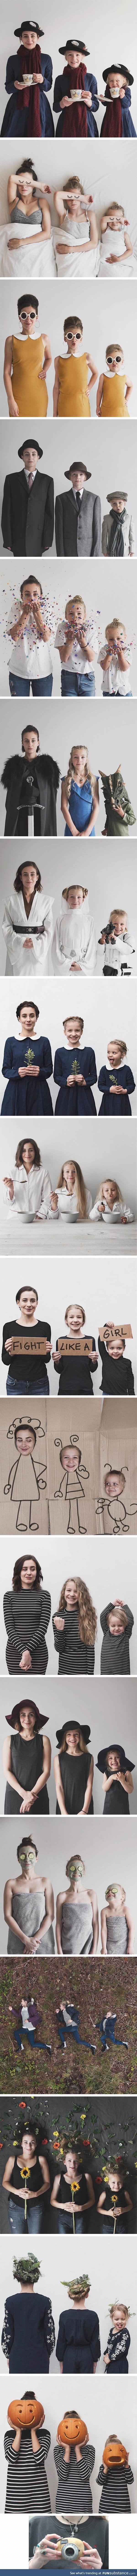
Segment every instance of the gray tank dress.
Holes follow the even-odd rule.
[[[44,1891],[29,1891],[21,1886],[13,1901],[13,1911],[20,1929],[30,1938],[34,1938],[38,1930],[43,1919],[44,1909]],[[45,1956],[55,1952],[53,1927],[51,1923],[47,1936],[45,1931],[39,1944],[39,1954]],[[22,1942],[17,1939],[16,1935],[9,1927],[8,1936],[7,1955],[21,1955],[23,1958]]]
[[[125,1915],[117,1914],[117,1915],[109,1917],[107,1923],[107,1955],[113,1957],[119,1955],[120,1957],[126,1955],[128,1947],[128,1928]]]
[[[62,1947],[63,1955],[87,1956],[91,1953],[93,1945],[93,1930],[91,1901],[74,1904],[65,1901],[63,1906],[62,1921]]]

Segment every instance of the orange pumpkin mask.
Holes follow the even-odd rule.
[[[72,2409],[72,2414],[69,2410],[65,2415],[58,2427],[58,2436],[65,2445],[69,2443],[71,2446],[75,2446],[75,2443],[84,2443],[87,2439],[87,2427],[83,2420]]]
[[[44,2410],[37,2398],[29,2396],[14,2399],[9,2406],[8,2411],[8,2420],[14,2427],[22,2429],[26,2426],[31,2429],[34,2425],[37,2426],[44,2421]]]
[[[115,2436],[111,2436],[106,2443],[102,2454],[103,2464],[108,2467],[109,2465],[116,2464],[125,2464],[127,2457],[127,2452],[124,2446]]]

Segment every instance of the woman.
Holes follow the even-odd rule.
[[[62,1165],[58,1182],[56,1186],[56,1205],[55,1202],[55,1193],[51,1197],[51,1214],[55,1206],[55,1213],[62,1218],[65,1216],[65,1221],[72,1223],[78,1221],[84,1223],[89,1215],[92,1204],[90,1189],[86,1190],[80,1164],[67,1162]]]
[[[52,1620],[55,1650],[59,1656],[58,1673],[63,1675],[63,1668],[68,1677],[71,1671],[75,1673],[94,1673],[95,1653],[95,1641],[97,1634],[97,1615],[87,1586],[79,1576],[78,1580],[71,1577],[62,1587],[60,1595],[58,1612],[54,1614]]]
[[[53,1111],[51,1095],[46,1077],[51,1075],[53,1070],[51,1048],[49,1040],[44,1036],[39,1037],[37,1033],[37,1023],[39,1019],[39,1009],[33,1002],[26,1000],[17,1005],[16,1018],[19,1024],[19,1037],[7,1038],[5,1044],[2,1070],[3,1076],[8,1076],[6,1092],[2,1101],[1,1116],[9,1116],[33,1114],[33,1109],[40,1116],[53,1116]]]
[[[20,1671],[24,1673],[32,1670],[40,1672],[46,1670],[48,1661],[48,1652],[46,1644],[46,1631],[49,1623],[51,1611],[51,1596],[45,1589],[42,1600],[41,1586],[43,1579],[40,1564],[36,1558],[20,1556],[15,1562],[12,1583],[12,1590],[4,1594],[3,1607],[5,1627],[7,1631],[6,1664],[9,1672]]]
[[[130,2336],[128,2330],[128,2319],[130,2312],[128,2307],[116,2300],[110,2305],[110,2313],[111,2323],[108,2337],[107,2348],[104,2353],[105,2373],[110,2372],[110,2376],[115,2373],[119,2375],[128,2375],[128,2354],[130,2347]]]
[[[95,836],[95,823],[98,818],[99,800],[98,780],[91,770],[87,746],[72,745],[67,775],[62,778],[61,797],[61,811],[64,817],[65,829],[65,837],[70,834],[88,837]]]
[[[62,894],[62,900],[61,909],[55,924],[51,953],[52,957],[53,973],[57,975],[76,971],[83,975],[95,972],[97,955],[94,919],[89,910],[88,888],[74,883],[64,887]]]
[[[88,274],[95,274],[97,266],[98,238],[96,215],[93,209],[91,198],[82,186],[79,179],[73,175],[64,186],[54,190],[54,206],[60,238],[54,234],[56,267],[59,277],[68,273],[74,276],[79,275],[80,256],[82,260],[82,270],[86,275],[87,258],[88,256]]]
[[[121,766],[119,761],[117,768],[109,775],[104,772],[100,771],[103,791],[106,814],[106,821],[102,836],[117,837],[128,836],[128,828],[134,825],[136,819],[121,772]]]
[[[3,1746],[3,1767],[6,1784],[4,1814],[17,1814],[17,1801],[19,1812],[24,1815],[37,1807],[38,1813],[49,1814],[49,1801],[47,1785],[51,1769],[51,1748],[49,1736],[39,1732],[42,1722],[39,1711],[34,1701],[26,1697],[22,1702],[16,1703],[12,1710],[12,1718],[6,1717],[6,1724],[14,1729],[10,1734],[10,1743],[5,1740]]]
[[[25,1223],[36,1221],[45,1221],[52,1211],[51,1200],[51,1183],[49,1174],[41,1162],[40,1152],[35,1140],[28,1137],[20,1140],[17,1149],[12,1175],[4,1176],[4,1186],[9,1213],[15,1209],[19,1215],[23,1216]]]
[[[43,890],[40,870],[36,862],[30,861],[28,857],[17,869],[12,893],[5,906],[2,928],[4,940],[6,945],[6,974],[16,976],[22,973],[29,973],[29,982],[36,972],[47,976],[49,972],[49,951],[53,929],[52,896],[45,894]]]
[[[85,2374],[95,2375],[101,2349],[100,2345],[99,2322],[97,2313],[87,2308],[87,2301],[89,2297],[90,2283],[88,2277],[86,2273],[77,2279],[66,2283],[70,2305],[70,2309],[60,2311],[58,2337],[56,2347],[56,2352],[60,2365],[60,2373],[64,2374],[76,2371],[78,2375]]]
[[[129,2229],[129,2217],[133,2207],[132,2199],[128,2190],[125,2175],[125,2168],[120,2159],[115,2171],[111,2165],[104,2176],[97,2178],[95,2189],[95,2195],[98,2218],[102,2234],[119,2234],[125,2235]]]
[[[77,1721],[69,1719],[60,1729],[56,1729],[57,1742],[59,1750],[54,1759],[54,1772],[56,1791],[56,1814],[85,1814],[94,1812],[92,1791],[94,1768],[93,1756],[87,1750],[90,1737],[90,1725],[81,1724],[77,1725]]]
[[[31,2370],[33,2365],[39,2374],[43,2361],[44,2374],[49,2375],[50,2356],[55,2346],[55,2331],[51,2301],[39,2288],[41,2266],[37,2258],[30,2252],[29,2258],[13,2258],[13,2277],[19,2288],[19,2296],[13,2293],[6,2297],[2,2335],[2,2349],[6,2357],[9,2373],[20,2372],[22,2368]]]
[[[10,174],[7,185],[8,221],[2,233],[2,274],[10,276],[24,275],[25,279],[31,276],[56,275],[56,267],[50,212],[44,185],[38,178],[31,159],[24,160],[15,171]],[[9,235],[9,223],[12,230]]]
[[[131,1117],[131,1112],[129,1093],[135,1091],[135,1084],[132,1070],[125,1060],[127,1056],[127,1046],[123,1040],[114,1039],[109,1042],[107,1048],[108,1064],[101,1067],[98,1079],[98,1087],[103,1095],[99,1111],[99,1116]]]
[[[119,1186],[116,1182],[108,1177],[101,1184],[93,1208],[91,1202],[91,1208],[90,1213],[92,1222],[101,1222],[106,1223],[109,1227],[113,1224],[126,1224],[134,1222],[133,1212],[123,1199]]]
[[[50,2194],[50,2179],[49,2166],[43,2150],[42,2133],[40,2124],[35,2127],[32,2120],[24,2128],[23,2119],[19,2118],[15,2124],[16,2133],[13,2140],[13,2146],[6,2163],[3,2178],[3,2188],[8,2196],[8,2218],[10,2231],[21,2236],[25,2234],[42,2233],[43,2220],[45,2226],[45,2203],[49,2210]]]
[[[4,117],[1,131],[2,135],[37,136],[48,134],[54,134],[54,127],[52,114],[47,93],[52,85],[52,64],[51,57],[44,52],[42,56],[39,40],[40,35],[43,31],[39,27],[38,22],[23,21],[20,28],[14,31],[19,37],[19,49],[16,56],[11,55],[7,63],[6,74],[6,89],[10,95]]]
[[[75,2234],[85,2232],[85,2227],[89,2205],[90,2210],[95,2204],[95,2197],[91,2173],[85,2170],[80,2154],[75,2147],[67,2148],[62,2163],[55,2177],[51,2195],[51,2208],[56,2209],[58,2234],[70,2233]]]
[[[72,2408],[70,2416],[68,2411],[57,2431],[57,2440],[54,2450],[54,2457],[58,2480],[56,2499],[56,2509],[60,2508],[64,2512],[67,2499],[67,2513],[89,2512],[91,2508],[91,2495],[90,2478],[95,2459],[95,2448],[89,2444],[87,2429],[76,2410]],[[73,2444],[71,2437],[73,2413],[74,2415],[74,2429]]]
[[[128,1607],[119,1598],[114,1603],[110,1602],[100,1616],[100,1623],[103,1630],[103,1641],[101,1649],[101,1672],[108,1674],[115,1673],[125,1674],[130,1673],[129,1641],[134,1623],[133,1615]]]
[[[34,1955],[46,1956],[54,1952],[54,1936],[53,1932],[54,1900],[52,1884],[49,1878],[45,1878],[38,1872],[35,1877],[36,1861],[38,1857],[37,1848],[29,1832],[17,1849],[17,1858],[21,1865],[21,1876],[17,1878],[10,1874],[4,1889],[4,1920],[9,1925],[8,1934],[7,1955],[22,1955],[22,1951]]]
[[[23,729],[21,740],[22,745],[21,754],[15,754],[5,763],[1,781],[6,791],[6,813],[4,831],[4,836],[30,837],[41,836],[55,836],[57,831],[56,812],[57,787],[59,786],[59,770],[52,756],[41,752],[38,728],[28,723]]]
[[[91,352],[82,350],[83,328],[82,322],[76,314],[65,317],[64,326],[64,341],[67,354],[63,357],[59,353],[55,358],[55,376],[53,390],[53,417],[71,417],[86,418],[91,416],[90,409],[89,393],[93,390],[98,371],[92,359]],[[47,362],[50,364],[50,357]]]
[[[92,1373],[97,1370],[98,1362],[94,1335],[92,1339],[92,1348],[88,1350],[88,1335],[85,1330],[85,1338],[82,1345],[82,1337],[83,1329],[86,1325],[85,1309],[76,1300],[75,1305],[72,1301],[65,1311],[65,1323],[68,1329],[68,1340],[66,1337],[66,1347],[63,1353],[57,1337],[56,1351],[52,1352],[52,1357],[56,1371],[60,1372],[58,1395],[80,1395],[93,1395]]]
[[[9,2428],[4,2437],[4,2446],[5,2458],[8,2463],[5,2514],[28,2512],[35,2509],[36,2487],[41,2507],[46,2506],[50,2512],[50,2500],[46,2469],[46,2462],[50,2446],[51,2437],[49,2431],[43,2431],[44,2421],[44,2408],[39,2401],[40,2413],[38,2410],[38,2430],[36,2430],[37,2414],[35,2419],[36,2405],[35,2392],[30,2390],[23,2392],[23,2396],[18,2402],[18,2381],[17,2384],[17,2401],[15,2397],[15,2413],[12,2406],[11,2424],[10,2420],[10,2408],[8,2409],[9,2423]],[[26,2419],[24,2428],[24,2394],[28,2403],[26,2407]],[[19,2422],[17,2427],[18,2403],[19,2405]]]
[[[84,1887],[85,1867],[79,1855],[73,1855],[66,1864],[66,1878],[71,1881],[67,1896],[65,1889],[57,1894],[56,1917],[56,1939],[58,1956],[87,1956],[95,1954],[98,1946],[99,1930],[98,1905],[96,1893],[90,1888]]]
[[[17,307],[19,324],[19,330],[15,336],[12,332],[6,337],[5,346],[3,379],[7,396],[9,416],[14,417],[26,417],[30,411],[33,418],[35,414],[46,417],[48,406],[48,397],[46,381],[47,371],[51,364],[51,350],[49,337],[45,336],[43,331],[39,333],[38,316],[38,300],[36,296],[24,292],[19,298]],[[20,340],[20,323],[21,327],[22,338]]]
[[[126,1899],[125,1891],[121,1884],[109,1883],[105,1895],[105,1905],[101,1909],[101,1946],[103,1955],[113,1956],[133,1956],[134,1940],[134,1923],[129,1905]]]
[[[135,1764],[131,1762],[131,1757],[127,1757],[123,1748],[119,1743],[112,1743],[110,1747],[105,1746],[98,1754],[97,1763],[98,1770],[103,1774],[102,1786],[105,1791],[103,1814],[126,1815],[130,1814],[129,1803],[129,1798],[133,1793],[133,1787],[132,1770]]]
[[[54,1064],[54,1080],[59,1086],[59,1091],[55,1106],[55,1116],[96,1116],[96,1108],[91,1085],[96,1083],[97,1079],[95,1054],[93,1048],[82,1045],[84,1022],[82,1018],[74,1014],[63,1021],[64,1041],[64,1046],[56,1048]]]
[[[113,64],[108,68],[103,71],[103,79],[106,85],[105,93],[107,104],[101,128],[101,136],[121,137],[121,139],[136,136],[136,131],[133,124],[131,114],[131,86],[133,86],[133,78],[126,66],[121,63],[118,67]]]

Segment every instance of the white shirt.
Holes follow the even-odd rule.
[[[38,635],[34,611],[32,616],[26,622],[26,627],[23,634],[21,633],[13,644],[11,638],[10,661],[10,667],[12,671],[22,676],[27,672],[31,676],[50,676],[52,669],[52,659],[48,644]],[[11,616],[8,622],[7,633],[11,635],[11,620],[15,623],[16,611],[15,604],[13,600],[13,611],[11,607]],[[40,606],[44,624],[46,621],[46,601],[41,601]],[[17,603],[17,621],[18,619],[19,610]],[[47,624],[48,622],[48,610],[47,612]]]
[[[127,1222],[130,1223],[134,1222],[133,1213],[127,1205],[122,1200],[122,1204],[118,1201],[114,1202],[113,1209],[110,1209],[105,1202],[104,1208],[100,1210],[100,1204],[98,1200],[96,1200],[91,1212],[91,1221],[100,1221],[100,1213],[101,1215],[101,1221],[110,1227],[115,1223],[120,1224],[124,1215]]]
[[[32,478],[34,482],[34,480],[38,469],[38,465],[34,469],[28,468],[30,469],[23,468],[25,474],[25,478],[26,480],[29,485],[29,481],[30,473],[32,473]]]
[[[103,694],[127,696],[131,694],[130,689],[129,669],[132,659],[132,650],[129,645],[128,654],[128,667],[125,671],[120,669],[117,652],[112,653],[111,661],[107,670],[103,669],[103,660],[102,662],[103,646],[98,654],[98,661],[103,670]],[[107,640],[106,642],[106,651],[107,649]],[[126,643],[125,648],[126,651]]]
[[[50,1203],[52,1185],[49,1173],[41,1162],[40,1169],[33,1165],[28,1175],[22,1165],[18,1168],[15,1164],[11,1169],[11,1177],[14,1187],[14,1196],[10,1201],[8,1185],[6,1189],[6,1197],[8,1209],[8,1214],[12,1215],[15,1207],[18,1213],[23,1215],[25,1223],[33,1222],[37,1214],[42,1221],[46,1220],[52,1213]],[[4,1192],[4,1203],[5,1201],[5,1190]]]
[[[3,934],[13,975],[18,976],[23,973],[27,978],[34,980],[34,975],[36,971],[48,974],[49,969],[48,955],[53,929],[52,895],[48,897],[36,887],[28,921],[25,911],[23,888],[17,891],[13,887],[13,892],[5,908],[3,920]],[[31,938],[32,944],[31,950],[26,948],[25,943],[27,936]],[[38,936],[38,928],[40,932]]]
[[[58,1208],[58,1217],[64,1217],[71,1223],[78,1221],[78,1211],[76,1190],[69,1197],[69,1193],[65,1184],[57,1190]],[[90,1190],[87,1190],[86,1199],[86,1216],[90,1215],[92,1207],[92,1199]]]
[[[84,898],[81,908],[70,911],[68,904],[62,897],[62,907],[55,926],[52,947],[52,960],[54,974],[64,973],[68,974],[72,963],[78,962],[82,974],[94,973],[96,964],[96,943],[94,917],[90,916],[88,894]]]
[[[104,950],[104,961],[108,967],[109,972],[115,972],[117,975],[124,972],[130,974],[135,952],[132,945],[128,931],[123,935],[115,935],[115,943],[111,942],[111,940],[105,941]]]
[[[90,672],[90,668],[86,648],[86,641],[92,648],[94,653],[97,653],[98,647],[98,636],[95,621],[86,619],[85,624],[85,650],[78,640],[76,635],[71,647],[67,668],[68,672],[75,671]],[[65,620],[58,624],[55,639],[55,649],[66,644],[67,640],[69,645],[69,622]],[[71,625],[71,601],[70,603],[70,627]],[[92,674],[92,663],[91,665],[91,672]]]

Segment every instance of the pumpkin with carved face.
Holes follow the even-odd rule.
[[[44,2410],[39,2401],[29,2393],[20,2398],[15,2398],[8,2407],[8,2419],[11,2424],[22,2431],[25,2427],[31,2430],[34,2426],[37,2427],[44,2421]]]
[[[127,2458],[127,2452],[123,2444],[115,2436],[111,2436],[106,2443],[102,2455],[104,2465],[108,2467],[114,2464],[119,2465],[125,2465]]]
[[[70,2413],[69,2409],[65,2414],[58,2427],[58,2436],[61,2442],[66,2445],[69,2444],[73,2447],[77,2444],[82,2444],[87,2441],[87,2428],[85,2423],[76,2412],[74,2409]]]

